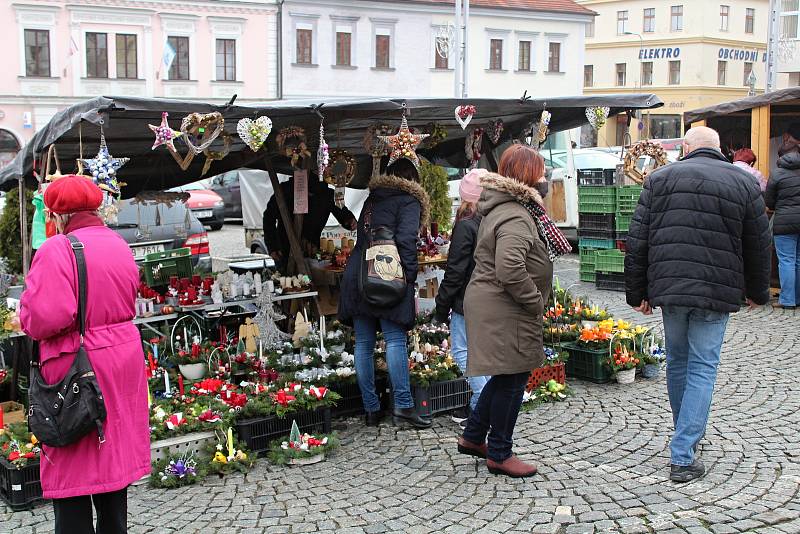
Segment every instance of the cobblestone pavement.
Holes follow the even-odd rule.
[[[729,325],[712,413],[700,453],[710,471],[704,479],[680,486],[668,481],[668,442],[671,424],[664,377],[656,381],[637,380],[632,386],[598,385],[573,381],[574,396],[564,403],[547,405],[520,416],[514,441],[517,453],[540,464],[540,475],[524,481],[489,475],[484,463],[456,453],[457,427],[446,417],[437,418],[433,429],[425,431],[397,430],[385,424],[378,429],[367,428],[354,418],[341,433],[343,445],[327,462],[309,467],[276,468],[261,460],[249,475],[207,480],[189,489],[165,491],[136,487],[129,492],[130,532],[169,532],[282,533],[317,532],[359,533],[406,532],[416,533],[523,532],[576,534],[593,532],[722,534],[739,532],[800,533],[800,396],[797,333],[800,317],[796,312],[765,310],[735,314]],[[19,533],[52,531],[52,508],[46,504],[30,512],[10,513],[0,506],[0,531]],[[610,307],[619,317],[641,319],[624,306],[622,294],[596,291],[589,285],[578,285],[572,289]],[[559,263],[557,273],[565,286],[577,277],[577,258],[571,257]],[[647,321],[657,324],[657,315]]]

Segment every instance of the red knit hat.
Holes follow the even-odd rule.
[[[98,186],[94,184],[90,178],[80,175],[68,175],[54,181],[45,189],[44,202],[50,212],[58,214],[65,214],[83,211],[93,211],[98,209],[102,203],[103,195]]]

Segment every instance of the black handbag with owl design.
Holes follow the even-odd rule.
[[[373,203],[368,201],[364,218],[364,228],[367,240],[367,246],[362,249],[362,255],[360,265],[359,287],[363,300],[370,305],[377,307],[393,307],[402,301],[407,292],[407,284],[399,253],[394,237],[394,231],[384,226],[380,226],[373,228],[371,223]]]

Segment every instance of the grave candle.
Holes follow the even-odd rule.
[[[184,387],[184,382],[183,377],[180,373],[178,376],[178,380],[179,392],[180,396],[183,397],[185,392]]]
[[[166,368],[164,373],[165,385],[165,395],[169,395],[170,393],[170,389],[169,376],[167,371]]]

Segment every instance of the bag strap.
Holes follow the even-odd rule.
[[[71,243],[72,250],[75,256],[78,274],[78,313],[79,331],[82,343],[85,331],[87,292],[87,285],[86,262],[84,252],[84,244],[80,241],[73,234],[68,234],[67,237]]]

